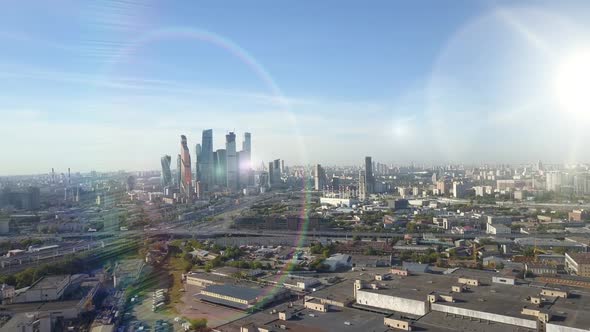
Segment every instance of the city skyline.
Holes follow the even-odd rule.
[[[173,152],[177,135],[186,134],[194,152],[194,143],[204,128],[224,135],[230,130],[256,133],[256,149],[252,156],[253,164],[274,159],[274,151],[284,151],[280,158],[301,164],[350,165],[367,155],[387,163],[503,162],[520,163],[542,159],[548,162],[590,162],[590,151],[583,146],[590,136],[584,129],[590,122],[584,103],[585,78],[576,77],[589,72],[585,57],[590,49],[589,4],[582,2],[522,1],[517,4],[507,1],[463,1],[449,12],[441,2],[428,4],[377,2],[371,7],[331,2],[315,4],[309,2],[282,4],[267,2],[258,10],[247,4],[234,4],[238,10],[226,12],[222,3],[207,6],[129,2],[72,3],[64,0],[45,4],[14,3],[0,14],[0,39],[5,51],[0,57],[0,85],[5,95],[0,101],[0,131],[6,139],[0,141],[4,159],[0,166],[0,175],[35,174],[69,167],[79,170],[157,169],[156,158]],[[305,19],[286,13],[309,13]],[[220,139],[213,149],[224,148]],[[125,24],[117,23],[124,16]]]

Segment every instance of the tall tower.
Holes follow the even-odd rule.
[[[171,168],[170,170],[171,162],[171,156],[167,155],[164,155],[161,159],[161,183],[163,187],[167,187],[171,185],[172,181]]]
[[[177,176],[176,180],[176,184],[179,190],[181,189],[182,175],[182,158],[181,154],[178,154],[177,159],[177,172],[176,176]]]
[[[227,182],[227,186],[230,190],[234,191],[238,191],[238,164],[236,148],[236,137],[235,133],[231,132],[226,135],[226,166]]]
[[[224,149],[219,149],[214,152],[215,164],[215,183],[220,186],[225,187],[227,186],[227,170],[226,172],[227,167],[226,150]]]
[[[71,184],[71,172],[69,167],[68,169],[68,186],[72,185]]]
[[[200,144],[196,144],[195,149],[195,174],[195,179],[198,181],[202,180],[201,177],[201,164],[200,166],[201,160],[201,153],[202,149]]]
[[[192,191],[191,189],[192,185],[192,178],[191,163],[190,154],[187,142],[187,139],[185,135],[181,135],[181,154],[180,152],[181,158],[181,191],[187,199],[190,199]]]
[[[317,191],[323,190],[325,185],[325,172],[321,165],[317,164],[314,168],[314,189]]]
[[[205,184],[205,187],[212,186],[214,182],[213,173],[213,134],[212,129],[208,129],[202,131],[202,147],[200,157],[200,163],[201,167],[200,174],[201,172],[201,177],[200,181]]]
[[[244,135],[244,139],[242,143],[242,150],[238,153],[239,173],[239,180],[241,185],[245,186],[253,184],[252,168],[251,161],[251,134],[247,132]]]
[[[365,188],[366,194],[370,194],[374,193],[375,179],[373,173],[373,168],[372,159],[370,156],[366,156],[368,157],[365,157]]]
[[[367,193],[366,188],[366,173],[363,171],[359,171],[359,181],[358,194],[358,198],[361,200],[365,200],[366,198]]]

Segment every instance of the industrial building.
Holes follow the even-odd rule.
[[[244,310],[249,310],[255,308],[262,308],[266,305],[279,300],[287,298],[290,296],[289,291],[279,288],[252,288],[234,285],[211,285],[206,287],[194,296],[199,300],[216,304]]]
[[[67,287],[70,285],[71,279],[71,275],[60,275],[56,276],[50,276],[42,278],[37,281],[24,291],[19,293],[12,301],[12,303],[25,303],[32,302],[55,301],[62,298]]]
[[[590,297],[580,295],[570,296],[567,291],[555,288],[531,287],[527,285],[520,286],[511,282],[492,282],[492,276],[473,275],[435,274],[426,273],[407,277],[395,276],[388,281],[356,280],[353,288],[355,300],[354,306],[363,307],[373,311],[396,313],[410,324],[418,323],[425,317],[435,313],[443,314],[445,318],[454,317],[457,325],[466,320],[479,322],[481,330],[487,330],[488,324],[502,324],[512,329],[517,328],[526,330],[572,332],[587,331],[590,324],[590,317],[582,313],[590,311]]]

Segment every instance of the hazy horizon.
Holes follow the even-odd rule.
[[[590,22],[590,3],[579,1],[456,1],[451,9],[442,2],[376,1],[369,7],[365,3],[260,1],[254,5],[238,2],[216,2],[84,1],[59,0],[50,2],[14,2],[4,5],[0,17],[0,41],[4,47],[0,59],[0,127],[1,175],[43,174],[52,170],[158,170],[161,155],[178,155],[181,133],[187,136],[192,158],[203,129],[213,128],[215,149],[224,148],[225,133],[236,130],[238,151],[245,131],[252,133],[253,165],[279,158],[290,164],[361,165],[367,154],[380,163],[460,163],[475,164],[524,163],[540,160],[549,163],[590,162],[590,152],[583,144],[590,140],[587,92],[590,81]]]

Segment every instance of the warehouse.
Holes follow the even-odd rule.
[[[26,291],[21,293],[13,299],[13,303],[41,302],[44,301],[55,301],[61,299],[66,289],[70,284],[71,280],[70,275],[60,275],[56,276],[48,276],[40,279],[29,287]]]
[[[582,295],[569,296],[566,290],[511,285],[492,282],[492,278],[499,275],[493,274],[487,276],[477,273],[472,274],[462,270],[460,275],[447,275],[423,274],[407,277],[394,276],[391,280],[375,282],[358,280],[353,290],[355,295],[355,306],[374,311],[387,310],[415,319],[437,312],[460,320],[465,318],[485,324],[493,323],[533,330],[546,326],[546,331],[587,331],[590,324],[590,316],[583,314],[590,311],[590,298]],[[452,286],[460,282],[464,285],[465,290],[458,290]],[[465,283],[466,279],[472,282]]]
[[[278,300],[287,298],[290,294],[287,290],[279,288],[254,288],[232,285],[210,285],[203,289],[200,293],[195,295],[195,297],[202,301],[209,302],[221,305],[235,308],[243,310],[248,310],[257,307],[261,308],[268,304]]]

